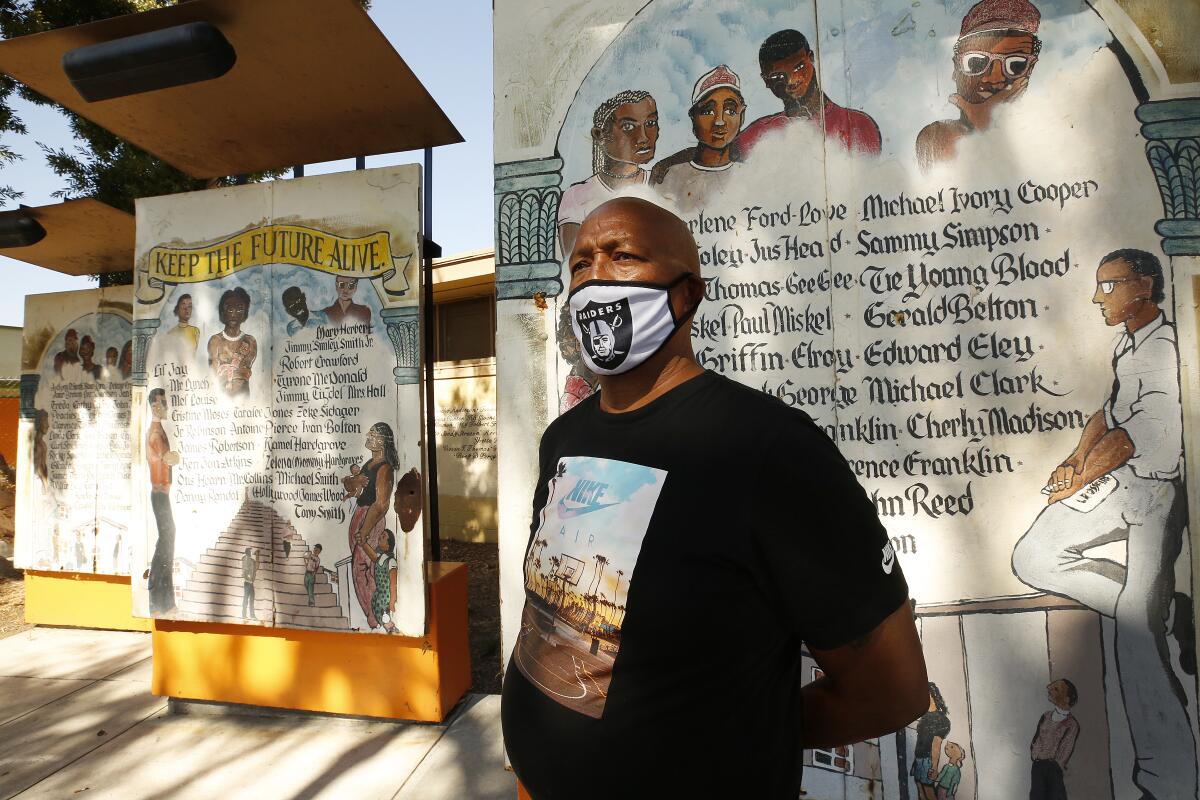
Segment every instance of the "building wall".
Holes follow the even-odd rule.
[[[0,453],[9,465],[15,468],[17,448],[17,425],[19,406],[19,394],[17,390],[20,374],[21,338],[22,328],[8,326],[0,326]]]
[[[445,312],[455,303],[474,303],[476,307],[495,296],[493,251],[481,250],[435,260],[434,297],[438,310],[438,351],[435,373],[440,534],[443,539],[480,543],[497,541],[496,365],[494,325],[479,325],[477,319],[463,329],[456,328],[457,315]],[[449,355],[440,351],[443,346],[453,350]],[[453,358],[464,353],[470,358]]]
[[[19,404],[19,397],[0,397],[0,454],[10,466],[15,468],[17,453],[17,435]]]
[[[496,454],[495,358],[467,362],[439,364],[435,373],[438,421],[439,508],[441,537],[447,539],[474,542],[497,542],[496,487]]]

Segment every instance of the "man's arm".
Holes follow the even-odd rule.
[[[1083,461],[1108,430],[1103,410],[1097,410],[1087,422],[1074,451],[1063,463],[1073,465],[1078,472],[1082,470]]]
[[[963,124],[957,121],[935,121],[924,127],[919,133],[916,140],[916,153],[919,165],[923,171],[927,171],[938,163],[951,160],[955,156],[957,143],[960,138],[969,133],[969,129]]]
[[[1103,410],[1098,410],[1088,420],[1077,444],[1071,454],[1052,471],[1047,484],[1056,495],[1070,488],[1067,497],[1081,485],[1076,481],[1083,470],[1084,461],[1091,449],[1095,446],[1108,430]]]
[[[1080,729],[1079,722],[1072,717],[1071,720],[1074,724],[1068,726],[1067,730],[1059,744],[1054,757],[1060,766],[1065,768],[1072,755]]]
[[[1135,452],[1135,447],[1127,432],[1119,427],[1107,431],[1088,453],[1084,461],[1080,483],[1085,484],[1123,465]]]
[[[852,643],[829,650],[809,649],[825,675],[802,688],[804,746],[826,748],[854,743],[895,731],[917,718],[928,708],[929,694],[926,667],[909,603],[905,602],[867,635]]]
[[[1088,421],[1075,450],[1070,457],[1054,470],[1048,484],[1052,491],[1047,504],[1051,504],[1072,495],[1086,484],[1124,464],[1133,454],[1135,450],[1132,440],[1122,428],[1108,428],[1103,411],[1098,411]]]
[[[956,93],[950,96],[950,103],[960,109],[963,122],[972,129],[978,131],[987,130],[991,125],[993,115],[998,107],[1006,103],[1014,101],[1025,91],[1029,83],[1029,76],[1025,75],[1017,79],[992,95],[978,103],[971,103],[964,97]]]

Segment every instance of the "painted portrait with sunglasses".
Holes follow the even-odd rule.
[[[995,110],[1001,105],[1015,101],[1027,88],[1042,45],[1036,34],[1040,21],[1040,11],[1027,0],[980,0],[965,15],[953,55],[953,75],[956,91],[948,100],[960,111],[959,119],[936,121],[926,126],[918,135],[916,145],[918,161],[923,170],[954,157],[958,141],[963,137],[990,128]]]

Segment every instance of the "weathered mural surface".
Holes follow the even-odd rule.
[[[27,296],[22,347],[21,408],[19,443],[15,564],[21,568],[124,575],[130,570],[129,399],[132,353],[131,292],[125,287]]]
[[[691,327],[699,363],[804,409],[836,440],[887,526],[912,590],[930,672],[930,710],[911,727],[875,741],[806,756],[806,796],[818,798],[1197,798],[1196,669],[1180,367],[1172,257],[1188,253],[1169,220],[1196,218],[1200,147],[1173,128],[1153,128],[1183,106],[1147,103],[1146,81],[1129,51],[1136,30],[1113,4],[1063,0],[904,1],[898,0],[664,0],[569,4],[530,29],[537,2],[497,3],[497,226],[501,532],[506,608],[521,608],[520,592],[533,593],[548,613],[569,614],[561,563],[595,560],[585,546],[549,559],[527,526],[537,437],[545,423],[597,390],[571,332],[562,262],[586,213],[620,193],[647,197],[679,213],[698,241],[707,293]],[[602,618],[592,636],[618,642],[622,609]],[[619,340],[613,330],[587,329],[597,347]],[[520,620],[507,618],[506,643],[511,650]]]
[[[135,517],[139,539],[134,580],[135,607],[152,617],[416,635],[424,631],[422,450],[420,445],[418,168],[395,167],[139,201],[135,296],[133,424]]]

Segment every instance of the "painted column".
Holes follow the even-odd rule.
[[[1163,217],[1154,227],[1162,238],[1162,248],[1171,260],[1174,295],[1174,319],[1179,339],[1179,373],[1185,442],[1196,442],[1200,436],[1200,417],[1195,410],[1200,394],[1196,371],[1200,365],[1200,328],[1197,317],[1197,305],[1200,301],[1200,97],[1146,102],[1139,107],[1135,115],[1142,124],[1141,132],[1147,141],[1146,154],[1157,183],[1163,204]],[[1192,573],[1191,593],[1194,599],[1200,591],[1200,573],[1196,556],[1200,535],[1200,503],[1193,502],[1200,494],[1200,454],[1185,446],[1185,466],[1186,492],[1190,499],[1188,543],[1191,549]]]
[[[1200,256],[1200,97],[1144,103],[1137,109],[1137,119],[1143,123],[1142,132],[1148,142],[1146,152],[1162,196],[1165,217],[1154,227],[1163,238],[1163,251],[1170,256]]]
[[[548,297],[557,296],[563,288],[559,277],[561,266],[555,254],[556,226],[560,197],[562,158],[553,157],[495,165],[496,262],[496,284],[497,300],[532,298],[536,293]]]
[[[33,373],[31,374],[23,374],[20,378],[20,395],[19,414],[21,418],[31,419],[36,415],[35,402],[40,379],[40,375]]]
[[[388,335],[395,352],[397,366],[393,370],[396,385],[412,385],[420,383],[420,330],[419,307],[414,305],[395,308],[382,308],[380,314],[386,324]]]
[[[135,320],[133,324],[133,356],[134,362],[131,377],[132,384],[136,386],[145,386],[148,378],[146,366],[150,343],[160,323],[159,319],[151,318]]]

